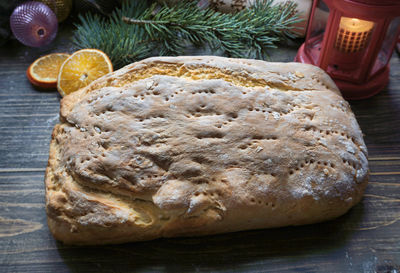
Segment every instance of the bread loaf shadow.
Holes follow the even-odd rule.
[[[353,233],[361,223],[364,215],[364,207],[362,201],[344,215],[334,220],[322,223],[302,226],[237,232],[219,235],[196,237],[161,239],[151,241],[112,245],[82,247],[65,245],[61,243],[57,243],[58,252],[72,272],[141,272],[145,271],[154,272],[203,272],[264,271],[273,272],[301,269],[306,265],[308,270],[314,271],[312,267],[316,266],[315,270],[321,269],[319,264],[307,264],[313,257],[325,257],[321,259],[331,261],[341,259],[340,255],[344,253],[346,248],[353,237]],[[338,272],[344,272],[348,265],[344,263],[335,265]]]

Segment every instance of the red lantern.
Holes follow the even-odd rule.
[[[389,61],[397,42],[400,32],[400,0],[314,0],[308,26],[306,40],[297,53],[296,61],[315,65],[321,67],[332,77],[346,99],[363,99],[374,95],[381,91],[387,84],[389,79]]]

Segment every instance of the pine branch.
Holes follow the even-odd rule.
[[[108,20],[98,16],[88,15],[81,17],[81,24],[77,26],[74,39],[75,44],[82,48],[86,47],[99,48],[108,54],[116,67],[147,57],[156,51],[160,55],[179,55],[183,53],[188,42],[198,46],[209,45],[213,51],[221,50],[226,56],[241,57],[266,58],[268,48],[276,47],[277,42],[294,37],[292,25],[299,21],[295,12],[296,5],[292,3],[287,3],[283,5],[273,5],[272,0],[256,1],[253,7],[241,11],[235,14],[225,14],[209,9],[200,9],[194,2],[182,1],[174,7],[162,6],[155,4],[148,6],[145,1],[137,0],[132,0],[124,3],[121,9],[116,10]]]
[[[76,30],[73,39],[74,44],[80,48],[96,48],[105,52],[110,58],[114,66],[117,68],[140,59],[146,58],[156,49],[156,42],[149,40],[147,35],[143,29],[138,26],[129,26],[121,21],[121,16],[125,15],[133,17],[137,17],[149,7],[145,1],[132,1],[123,4],[121,8],[114,11],[110,17],[103,17],[96,14],[94,15],[88,13],[83,16],[79,15],[80,24],[76,24]]]

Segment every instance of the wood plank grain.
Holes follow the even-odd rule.
[[[172,239],[161,240],[145,243],[124,245],[120,246],[113,246],[115,252],[111,252],[108,247],[86,248],[79,248],[61,245],[54,242],[48,232],[45,222],[44,209],[35,205],[28,209],[28,213],[18,213],[18,218],[12,218],[9,214],[7,219],[17,219],[28,222],[41,218],[45,226],[36,231],[25,230],[26,233],[12,236],[12,245],[9,238],[3,238],[0,247],[0,261],[7,259],[8,269],[23,270],[28,267],[35,272],[50,272],[49,267],[68,271],[70,267],[76,270],[95,271],[99,269],[111,270],[113,263],[118,263],[120,270],[139,267],[145,270],[164,270],[175,255],[188,259],[191,263],[175,261],[174,268],[189,271],[198,269],[202,271],[215,270],[228,271],[243,267],[243,270],[256,270],[259,266],[281,271],[290,270],[309,270],[317,272],[325,266],[346,271],[352,268],[356,272],[362,269],[362,264],[367,260],[373,265],[374,257],[379,257],[378,261],[389,258],[395,261],[394,257],[400,253],[398,229],[400,227],[393,212],[400,211],[399,203],[386,192],[394,193],[397,184],[385,186],[378,192],[374,187],[371,183],[367,190],[366,198],[348,214],[332,222],[309,226],[274,230],[241,232],[237,234],[214,236],[204,238]],[[43,200],[43,175],[27,172],[23,173],[17,172],[0,174],[0,185],[9,184],[3,195],[0,189],[0,197],[8,196],[10,203],[15,204],[15,200],[19,200],[20,204],[29,204],[30,200]],[[199,255],[208,260],[210,255],[219,259],[226,255],[243,263],[231,265],[230,259],[217,264],[217,260],[210,263],[198,262]],[[343,263],[344,255],[332,255],[331,249],[345,249],[352,261],[352,265]],[[156,255],[162,258],[145,262],[142,259],[147,255]],[[372,249],[379,252],[380,247],[385,249],[385,254],[372,255]],[[311,265],[303,264],[301,257],[313,260]],[[194,244],[199,252],[187,252]],[[245,259],[237,253],[242,253],[244,248],[247,252]],[[336,240],[341,240],[343,245],[332,244]],[[0,210],[8,208],[0,204]],[[30,245],[24,245],[27,239]],[[93,263],[100,265],[93,268]],[[382,182],[388,181],[384,176]],[[73,254],[78,250],[79,256]],[[87,258],[91,262],[83,262]],[[62,256],[54,255],[54,252]],[[22,189],[21,184],[26,186]],[[374,195],[368,193],[373,191]],[[349,240],[352,244],[348,245]]]
[[[73,52],[70,39],[72,28],[62,23],[57,40],[50,46],[36,49],[23,47],[14,40],[0,48],[0,240],[0,272],[185,272],[344,272],[391,272],[400,271],[400,91],[400,60],[396,55],[391,58],[390,84],[382,93],[370,99],[350,103],[364,134],[368,149],[371,175],[364,199],[345,215],[329,222],[305,226],[243,232],[195,238],[160,239],[154,241],[120,245],[89,247],[66,246],[54,240],[48,230],[44,205],[44,171],[47,164],[48,148],[51,132],[58,119],[60,97],[56,91],[46,92],[34,89],[25,78],[25,70],[35,58],[51,52]],[[301,41],[297,41],[290,47],[282,46],[271,54],[271,61],[291,61],[296,53],[296,49]],[[192,49],[193,54],[199,54],[198,50]]]

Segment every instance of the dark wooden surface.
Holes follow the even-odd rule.
[[[25,77],[25,71],[29,64],[39,56],[52,52],[72,52],[73,48],[69,40],[71,29],[64,25],[54,43],[45,48],[37,49],[27,48],[13,40],[0,50],[0,272],[143,272],[147,271],[180,272],[217,272],[221,271],[288,272],[400,272],[400,59],[395,52],[391,60],[390,84],[382,93],[370,99],[351,103],[364,134],[368,148],[371,174],[369,186],[362,202],[345,215],[333,221],[314,225],[267,230],[260,230],[197,238],[162,239],[148,242],[94,247],[76,247],[63,245],[54,240],[48,230],[44,205],[44,172],[47,162],[48,148],[52,127],[57,123],[60,97],[57,92],[46,92],[34,89]],[[280,48],[272,52],[271,59],[275,61],[292,61],[298,44],[291,47]]]

